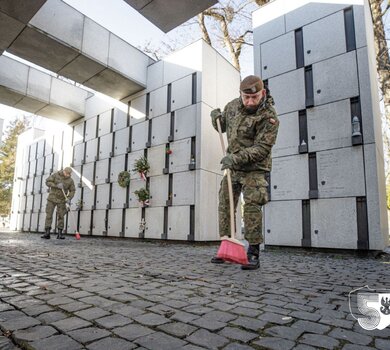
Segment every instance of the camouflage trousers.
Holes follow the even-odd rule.
[[[49,200],[47,202],[46,209],[45,230],[47,229],[51,229],[53,214],[54,210],[57,205],[57,228],[62,230],[63,228],[64,230],[64,216],[65,216],[67,212],[66,208],[65,203],[56,203]]]
[[[264,172],[256,171],[249,172],[235,171],[231,171],[232,182],[234,203],[236,209],[241,192],[243,193],[243,198],[244,202],[243,209],[243,214],[245,229],[245,239],[251,244],[258,244],[263,242],[262,227],[262,206],[268,202],[267,183]],[[230,212],[227,176],[225,175],[221,182],[219,194],[219,206],[218,210],[219,216],[219,233],[221,237],[225,235],[230,236]]]

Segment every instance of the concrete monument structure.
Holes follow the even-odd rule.
[[[264,216],[265,244],[272,245],[369,250],[380,250],[388,246],[388,235],[383,153],[371,14],[367,1],[301,1],[276,0],[253,13],[255,60],[255,73],[263,77],[275,100],[276,108],[281,120],[279,137],[273,151],[273,168],[270,178],[270,191],[271,201],[266,207]]]

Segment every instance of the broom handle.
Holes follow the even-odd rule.
[[[230,222],[231,238],[234,239],[235,237],[235,226],[234,203],[232,185],[231,174],[230,169],[225,169],[226,174],[227,178],[228,188],[229,199],[230,211]],[[219,116],[216,120],[218,132],[219,134],[221,145],[223,151],[223,155],[226,156],[226,150],[225,143],[223,138],[221,124],[220,125],[220,120]]]

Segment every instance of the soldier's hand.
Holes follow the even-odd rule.
[[[61,190],[65,189],[64,188],[64,186],[62,182],[61,182],[57,184],[57,188]]]
[[[232,156],[231,155],[227,155],[223,157],[220,163],[222,164],[221,170],[229,169],[233,169],[233,165],[234,165]]]
[[[67,212],[68,210],[69,212],[71,208],[70,207],[70,201],[67,201],[65,204]]]
[[[222,113],[220,109],[218,108],[213,110],[212,110],[210,114],[213,124],[216,120],[216,119],[222,116]]]

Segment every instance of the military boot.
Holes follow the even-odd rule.
[[[41,236],[41,238],[48,239],[50,239],[50,228],[46,228],[48,229],[45,229],[45,234]]]
[[[216,256],[211,259],[211,263],[217,264],[221,264],[225,262],[224,259],[220,258]]]
[[[249,245],[247,253],[248,260],[248,264],[246,265],[242,265],[241,268],[243,270],[254,270],[260,268],[259,253],[259,244],[255,245]]]
[[[58,229],[57,239],[65,239],[65,237],[63,233],[63,230],[62,229]]]

